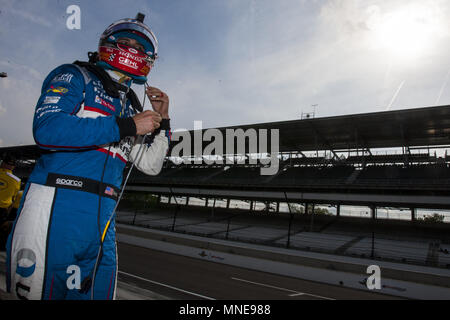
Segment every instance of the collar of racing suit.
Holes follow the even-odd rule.
[[[103,87],[108,95],[116,98],[120,98],[120,91],[125,92],[127,97],[130,101],[132,108],[136,110],[136,112],[142,112],[143,108],[141,104],[134,91],[129,86],[119,83],[121,76],[117,74],[105,71],[104,69],[97,65],[92,63],[87,62],[75,61],[74,64],[84,68],[96,75],[98,79],[102,82]]]

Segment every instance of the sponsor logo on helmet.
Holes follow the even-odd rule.
[[[139,71],[144,74],[148,74],[150,72],[151,68],[147,66],[145,66]]]
[[[142,57],[137,56],[129,52],[121,50],[120,52],[119,50],[119,55],[120,55],[129,59],[130,59],[134,60],[138,62],[142,62]],[[135,50],[132,48],[127,48],[131,51],[130,49],[131,49]],[[136,53],[138,52],[135,49]]]
[[[104,46],[100,45],[99,48],[99,52],[100,60],[106,63],[114,69],[126,72],[134,76],[141,77],[141,76],[145,77],[151,71],[152,61],[146,59],[146,55],[134,49],[130,51],[130,47],[125,46],[113,47]],[[132,52],[138,52],[135,54]],[[115,54],[115,56],[111,55]]]
[[[61,185],[67,186],[71,186],[81,188],[83,187],[83,182],[78,180],[67,179],[61,178],[57,178],[56,180],[56,184]]]
[[[137,62],[133,61],[130,60],[130,59],[123,57],[119,57],[119,63],[126,66],[130,67],[134,69],[137,69],[138,67]]]
[[[114,59],[114,57],[111,58],[112,54],[104,52],[100,52],[99,55],[101,61],[113,61]]]

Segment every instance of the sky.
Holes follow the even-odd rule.
[[[450,1],[445,0],[170,0],[96,1],[52,0],[0,0],[0,72],[8,72],[8,78],[0,78],[0,147],[33,144],[32,119],[43,81],[49,72],[60,65],[78,60],[87,60],[87,52],[97,50],[99,36],[112,22],[122,18],[134,17],[138,11],[146,15],[146,22],[157,36],[159,43],[159,58],[150,75],[149,83],[164,90],[170,96],[170,114],[173,129],[193,129],[195,121],[203,121],[203,128],[208,128],[300,119],[302,112],[311,112],[316,104],[315,117],[323,117],[424,107],[450,104]],[[66,22],[70,15],[65,10],[71,5],[79,5],[81,12],[81,29],[67,29]],[[135,87],[139,97],[143,98],[142,88]]]

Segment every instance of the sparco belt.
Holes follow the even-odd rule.
[[[47,178],[46,185],[58,188],[75,190],[92,193],[116,200],[117,200],[120,190],[114,186],[109,184],[101,183],[98,181],[86,178],[73,176],[64,175],[49,173]]]

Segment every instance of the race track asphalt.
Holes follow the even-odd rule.
[[[163,252],[118,242],[119,280],[153,292],[162,299],[189,300],[315,300],[360,300],[399,299],[394,297],[364,290],[359,290],[304,280],[236,267],[218,263]]]

